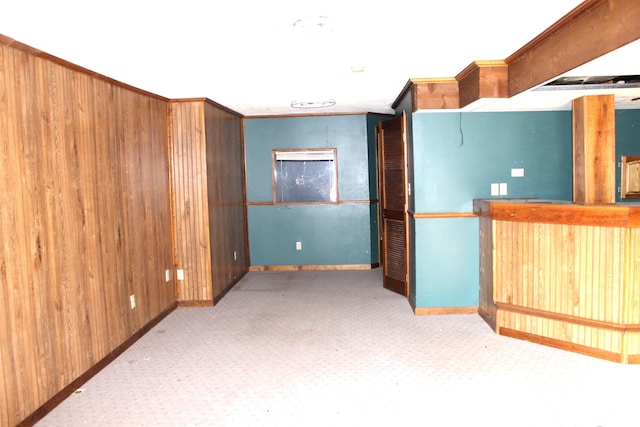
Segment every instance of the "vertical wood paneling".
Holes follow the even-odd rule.
[[[506,221],[494,221],[495,232],[494,253],[494,290],[496,302],[511,305],[524,312],[500,313],[499,326],[615,353],[622,352],[622,332],[616,330],[616,325],[640,323],[640,291],[637,281],[640,274],[638,255],[638,229],[558,224],[548,224]],[[551,316],[526,314],[523,310],[565,316],[567,321],[560,321]],[[631,351],[637,354],[640,348],[634,347]],[[573,323],[568,319],[584,319]]]
[[[177,281],[176,294],[179,301],[213,301],[211,281],[211,272],[209,234],[209,215],[207,195],[205,130],[203,102],[171,102],[172,134],[175,224],[176,230],[176,269],[183,269],[185,273],[183,281]]]
[[[628,323],[638,322],[640,319],[640,286],[634,286],[640,279],[640,229],[632,229],[627,231],[625,237],[628,247],[626,263],[626,267],[623,273],[623,279],[627,285],[625,288],[626,292],[621,297],[624,304],[624,321]]]
[[[618,322],[622,320],[619,308],[622,300],[624,262],[624,230],[619,228],[497,221],[496,268],[495,284],[498,301],[516,305],[601,321]]]
[[[168,160],[167,101],[121,85],[64,63],[5,39],[0,39],[0,281],[0,372],[2,376],[0,391],[0,426],[12,426],[24,419],[115,349],[174,302],[174,289],[164,281],[164,270],[172,265]],[[132,293],[136,298],[136,309],[130,309],[129,297]]]
[[[247,229],[245,199],[244,160],[241,117],[207,100],[175,100],[170,103],[171,107],[173,158],[173,180],[175,212],[176,268],[185,269],[185,280],[177,282],[177,299],[184,304],[214,302],[226,292],[248,269]]]
[[[205,108],[208,200],[211,250],[211,259],[213,290],[213,298],[217,302],[227,290],[247,272],[249,267],[248,234],[245,181],[243,132],[242,121],[238,116],[210,102],[205,102]]]

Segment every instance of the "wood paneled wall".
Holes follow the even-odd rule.
[[[205,105],[205,114],[207,149],[207,167],[209,218],[209,233],[212,244],[211,259],[214,302],[216,302],[249,270],[248,222],[247,218],[244,143],[243,121],[238,114],[209,101]]]
[[[500,333],[534,340],[610,360],[633,363],[640,362],[640,345],[638,341],[640,330],[640,258],[637,251],[640,247],[640,228],[603,227],[582,225],[494,221],[494,297],[498,307],[497,324]]]
[[[496,326],[496,308],[494,300],[494,271],[495,267],[493,253],[493,239],[493,222],[489,216],[481,216],[479,219],[479,236],[480,246],[479,251],[480,263],[479,280],[480,278],[479,301],[478,312],[489,326],[495,330]]]
[[[203,102],[174,102],[170,102],[172,143],[172,174],[173,184],[175,257],[176,269],[185,270],[184,280],[176,280],[176,297],[178,301],[196,301],[213,303],[211,276],[209,228],[209,212],[207,195],[205,127]]]
[[[31,414],[155,318],[175,305],[174,283],[165,281],[165,269],[172,269],[167,100],[122,85],[0,36],[0,378],[0,426],[13,426]],[[135,295],[136,307],[131,309],[130,295]]]
[[[173,184],[175,213],[176,268],[184,270],[184,280],[177,282],[177,299],[181,305],[210,305],[219,300],[248,270],[249,265],[244,167],[243,136],[242,119],[240,115],[205,99],[175,100],[171,102],[171,116],[173,164]]]

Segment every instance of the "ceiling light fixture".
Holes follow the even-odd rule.
[[[317,34],[327,32],[331,30],[328,17],[324,16],[316,16],[312,17],[308,17],[296,20],[293,24],[294,28],[298,29],[305,33],[310,34]]]
[[[313,101],[299,101],[301,100],[291,102],[291,107],[296,108],[306,109],[315,108],[323,108],[330,107],[336,104],[335,100],[329,99],[325,100]]]

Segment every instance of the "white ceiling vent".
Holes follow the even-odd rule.
[[[621,76],[575,76],[577,77],[566,76],[559,78],[544,85],[536,89],[541,91],[546,90],[568,90],[601,89],[605,90],[635,88],[640,88],[640,75],[623,75]]]

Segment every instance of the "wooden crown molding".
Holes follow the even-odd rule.
[[[227,112],[240,118],[244,118],[244,115],[230,108],[220,104],[208,98],[204,97],[198,97],[194,98],[177,98],[168,100],[171,103],[181,103],[200,102],[209,104],[219,109]]]
[[[492,61],[474,61],[455,77],[459,84],[459,102],[460,108],[464,107],[482,98],[508,98],[508,67],[505,61],[501,60],[496,60]]]
[[[410,90],[412,99],[412,107],[413,111],[423,110],[456,109],[462,108],[482,98],[506,98],[508,94],[508,68],[504,60],[487,60],[485,61],[474,61],[455,77],[445,78],[433,78],[411,79],[407,84],[394,104],[395,109],[400,101]]]
[[[412,111],[462,108],[482,98],[508,98],[538,86],[564,73],[636,40],[640,39],[640,2],[636,0],[586,0],[528,43],[504,60],[486,61],[474,61],[454,78],[425,78],[409,80],[392,106],[396,109],[404,98],[411,93]]]
[[[419,79],[411,79],[409,88],[411,96],[412,107],[413,111],[429,109],[455,109],[459,108],[459,88],[458,81],[454,78],[423,78]]]

